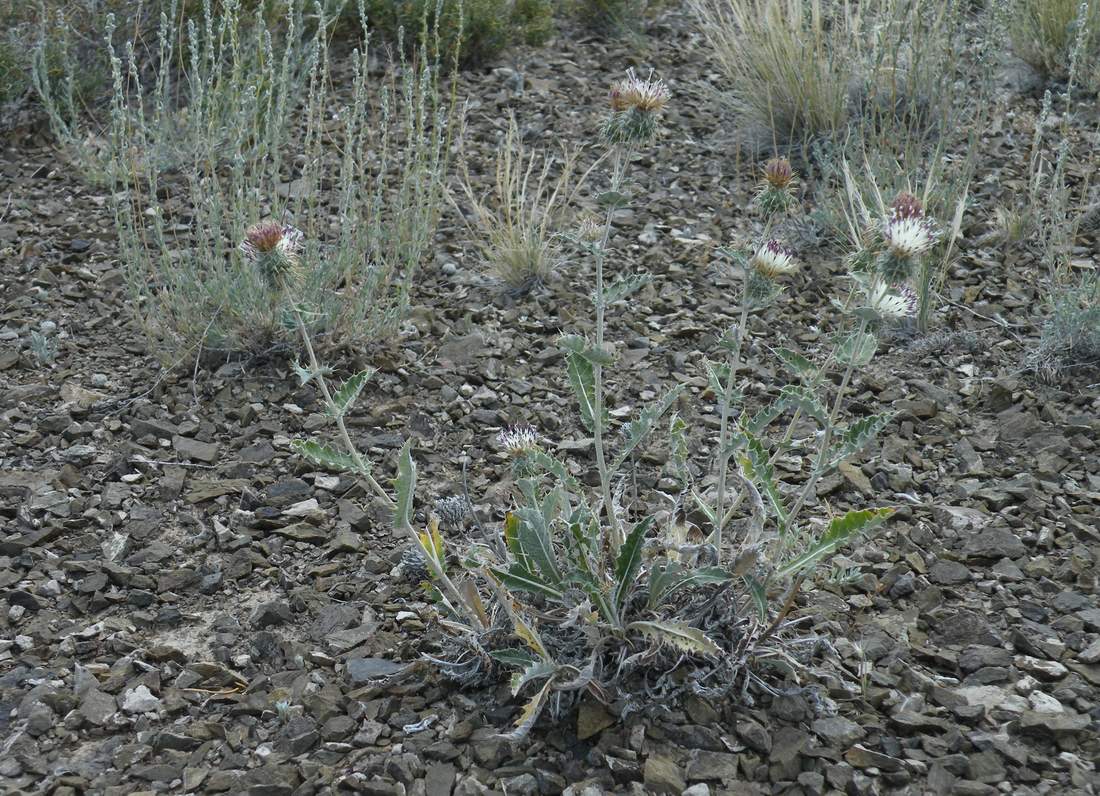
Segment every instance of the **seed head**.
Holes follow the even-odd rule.
[[[750,264],[756,272],[770,279],[774,279],[793,272],[798,266],[791,251],[785,247],[775,239],[771,239],[759,247],[750,259]]]
[[[528,424],[517,424],[501,431],[497,436],[497,443],[511,456],[518,456],[535,451],[539,449],[541,440],[535,428]]]

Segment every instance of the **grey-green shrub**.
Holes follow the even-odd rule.
[[[1043,376],[1056,381],[1062,374],[1082,365],[1100,365],[1100,275],[1088,273],[1055,288],[1049,300],[1050,313],[1043,323],[1037,348],[1030,353],[1032,367]]]
[[[410,284],[431,240],[440,209],[451,123],[450,102],[439,93],[440,65],[419,52],[382,77],[370,74],[367,49],[351,53],[349,96],[333,97],[327,41],[330,20],[319,4],[306,13],[293,1],[279,26],[270,26],[258,10],[248,27],[241,24],[240,6],[226,0],[218,17],[207,0],[201,26],[190,20],[184,53],[176,53],[170,15],[162,17],[156,64],[185,63],[183,77],[161,67],[148,87],[132,46],[123,54],[112,53],[114,88],[110,148],[122,258],[136,313],[167,363],[202,353],[224,358],[296,347],[298,310],[318,342],[361,343],[392,330],[406,306]],[[238,249],[248,227],[265,219],[296,226],[304,235],[300,277],[292,291],[265,278]]]

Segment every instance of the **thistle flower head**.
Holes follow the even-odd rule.
[[[583,216],[579,221],[576,228],[575,235],[577,240],[583,243],[594,243],[600,240],[604,231],[604,222],[593,214],[590,213]]]
[[[889,214],[883,223],[882,232],[883,238],[891,254],[899,258],[915,258],[927,252],[935,243],[938,238],[938,232],[932,219],[926,217],[919,200],[908,194],[901,194],[893,203]]]
[[[884,280],[877,276],[861,282],[861,289],[865,298],[865,306],[881,319],[894,320],[912,316],[916,313],[918,300],[915,292],[906,285],[889,286]]]
[[[770,239],[758,248],[749,260],[750,264],[756,272],[770,279],[792,273],[798,267],[792,252],[775,239]]]
[[[509,456],[517,456],[538,450],[540,446],[541,439],[534,427],[526,423],[515,425],[502,430],[497,436],[497,442]]]
[[[246,260],[258,266],[269,283],[275,286],[285,283],[299,264],[303,238],[302,233],[294,227],[267,220],[249,227],[239,248]]]
[[[462,528],[469,509],[469,504],[464,496],[457,495],[438,498],[433,506],[440,519],[451,528]]]
[[[633,110],[649,113],[657,113],[665,107],[670,99],[671,95],[665,83],[651,75],[645,79],[639,78],[632,67],[627,72],[626,78],[613,85],[610,94],[610,104],[613,111],[618,112]]]
[[[770,188],[781,191],[789,189],[794,180],[794,172],[789,160],[785,157],[777,157],[767,161],[763,170],[764,183]]]
[[[627,73],[627,77],[614,85],[609,94],[610,115],[603,127],[604,139],[610,144],[648,144],[657,134],[657,116],[667,105],[671,95],[665,83],[651,75],[643,80],[631,68]]]

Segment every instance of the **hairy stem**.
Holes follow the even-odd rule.
[[[739,367],[748,314],[747,285],[748,277],[746,273],[746,287],[742,291],[740,320],[735,332],[735,343],[728,362],[729,372],[721,399],[721,414],[718,447],[718,481],[715,514],[716,524],[712,535],[712,539],[720,561],[723,529],[725,522],[725,496],[728,465],[730,457],[729,444],[729,421],[732,408],[732,400],[737,371]]]
[[[300,310],[295,306],[294,311],[299,331],[309,358],[311,372],[318,385],[326,405],[334,417],[345,448],[355,463],[358,473],[363,476],[373,492],[391,509],[395,509],[395,504],[388,494],[372,475],[351,438],[342,415],[337,409],[330,390],[325,379],[306,326]]]
[[[612,550],[617,552],[625,537],[614,508],[611,486],[611,474],[606,463],[604,440],[604,425],[603,366],[595,362],[593,366],[594,389],[593,412],[593,432],[596,461],[600,479],[602,497],[611,533]],[[605,316],[604,267],[616,203],[610,202],[607,208],[601,241],[595,251],[596,284],[594,298],[596,314],[596,346],[602,353],[605,331]],[[620,147],[616,147],[614,154],[611,191],[616,194],[622,186],[625,164],[624,153]]]

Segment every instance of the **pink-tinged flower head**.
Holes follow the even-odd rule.
[[[907,259],[914,258],[927,252],[938,240],[939,234],[933,220],[925,216],[920,200],[908,194],[900,194],[892,205],[889,216],[884,222],[882,230],[883,237],[891,253],[896,257]]]
[[[779,241],[771,239],[758,248],[750,259],[750,265],[759,273],[767,278],[772,279],[791,273],[796,270],[798,266],[792,251],[783,246]]]
[[[286,285],[298,265],[303,241],[303,234],[294,227],[267,220],[249,227],[239,248],[244,257],[259,268],[267,280],[273,285]]]
[[[891,215],[902,218],[920,218],[924,216],[923,206],[920,200],[912,194],[902,192],[895,199],[891,206]]]
[[[763,170],[764,181],[770,188],[781,191],[786,190],[794,180],[794,172],[789,160],[783,156],[767,160]]]

